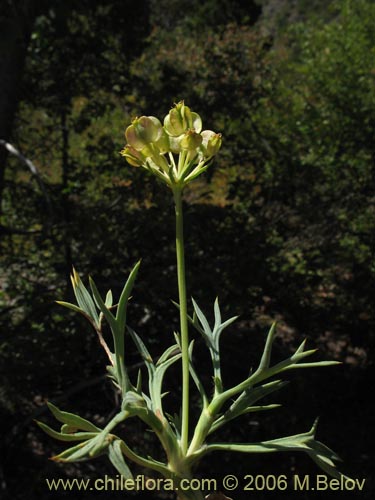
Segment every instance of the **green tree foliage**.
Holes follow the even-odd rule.
[[[344,324],[363,332],[370,315],[368,298],[369,286],[368,276],[371,271],[371,234],[373,229],[374,201],[371,185],[374,173],[374,156],[373,136],[375,113],[374,65],[375,33],[371,20],[375,16],[374,4],[362,1],[347,3],[330,23],[316,22],[293,26],[276,46],[273,56],[275,62],[273,77],[262,82],[264,94],[253,117],[260,135],[269,145],[268,151],[264,150],[264,166],[269,177],[268,194],[276,204],[281,203],[284,214],[276,224],[271,222],[269,241],[279,247],[272,259],[272,266],[279,277],[287,275],[301,285],[298,275],[307,283],[312,282],[311,298],[319,308],[333,311],[336,322],[342,310]],[[348,291],[358,289],[356,301],[346,304]],[[296,300],[300,291],[295,288]]]

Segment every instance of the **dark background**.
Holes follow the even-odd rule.
[[[33,422],[34,417],[54,425],[44,403],[48,400],[103,425],[115,411],[119,401],[105,375],[105,356],[89,326],[80,318],[55,304],[54,299],[73,300],[68,276],[73,264],[85,280],[91,273],[102,292],[111,287],[116,297],[132,265],[143,258],[129,313],[130,324],[143,337],[156,357],[171,343],[179,318],[169,299],[177,299],[172,199],[167,190],[123,160],[119,153],[124,144],[123,131],[133,116],[154,115],[161,117],[181,98],[202,116],[204,127],[223,133],[223,146],[212,168],[185,192],[188,291],[209,315],[217,294],[225,316],[240,314],[240,318],[223,337],[224,375],[227,386],[245,377],[260,356],[265,334],[272,320],[279,321],[273,359],[285,358],[307,336],[309,348],[319,347],[316,359],[342,360],[342,366],[289,373],[291,383],[270,401],[284,404],[281,409],[245,417],[221,433],[220,440],[254,441],[307,431],[318,414],[321,418],[317,437],[342,456],[341,471],[354,478],[368,478],[363,493],[301,492],[297,498],[372,498],[374,491],[373,427],[374,347],[373,289],[375,70],[375,5],[371,0],[341,1],[142,0],[74,1],[0,0],[0,140],[9,141],[35,164],[37,175],[0,144],[0,498],[124,498],[124,493],[48,492],[45,477],[98,478],[114,472],[105,459],[62,467],[47,459],[63,447],[43,434]],[[302,454],[242,455],[216,453],[200,466],[196,476],[221,478],[226,474],[316,474],[321,472]],[[151,436],[135,421],[122,430],[134,447],[158,453]],[[167,402],[176,410],[181,376],[177,368],[169,380]],[[209,362],[200,342],[195,348],[199,366],[210,385]],[[135,369],[140,361],[131,342],[127,341],[127,362]],[[294,496],[289,492],[251,492],[258,499]],[[237,490],[229,495],[239,500],[249,496]]]

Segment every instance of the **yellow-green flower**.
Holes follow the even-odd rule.
[[[202,147],[203,153],[206,158],[209,158],[217,154],[222,144],[222,136],[220,133],[216,133],[210,130],[206,130],[201,133],[202,139]]]
[[[165,117],[163,127],[159,120],[152,116],[143,116],[134,119],[126,129],[125,134],[128,143],[121,153],[132,166],[142,167],[173,189],[180,189],[200,175],[208,168],[211,159],[220,149],[222,140],[221,135],[209,130],[202,131],[202,121],[199,115],[193,111],[181,101],[173,107]]]
[[[180,141],[180,145],[182,149],[190,151],[197,149],[202,143],[203,138],[202,137],[202,136],[193,129],[189,129],[181,138]]]
[[[138,167],[143,165],[146,159],[146,158],[142,153],[138,151],[132,146],[128,144],[125,147],[121,152],[121,155],[125,157],[128,163],[133,166]]]
[[[156,117],[150,116],[142,116],[139,118],[135,118],[130,126],[126,128],[125,135],[128,143],[132,146],[137,150],[140,151],[146,146],[151,143],[159,140],[163,133],[162,126],[160,122]]]
[[[181,101],[172,108],[169,113],[164,120],[164,128],[167,133],[171,136],[176,137],[180,136],[186,132],[187,130],[192,129],[199,134],[202,128],[202,121],[200,117],[197,113],[191,111],[189,107],[184,105],[184,101]]]

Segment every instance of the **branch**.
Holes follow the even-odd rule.
[[[18,158],[21,162],[25,164],[35,178],[40,189],[45,199],[46,204],[48,208],[49,213],[52,214],[53,212],[51,201],[46,189],[45,185],[38,170],[33,162],[22,154],[21,152],[8,142],[0,138],[0,146],[3,146],[9,153]]]

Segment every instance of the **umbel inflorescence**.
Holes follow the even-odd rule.
[[[220,149],[222,141],[221,134],[208,130],[202,130],[202,118],[181,101],[165,116],[163,125],[155,116],[142,116],[133,120],[131,125],[127,127],[125,134],[127,144],[121,153],[127,160],[130,165],[137,167],[143,167],[171,186],[176,185],[185,185],[204,172],[208,167],[213,157]],[[178,154],[178,160],[174,156]]]

